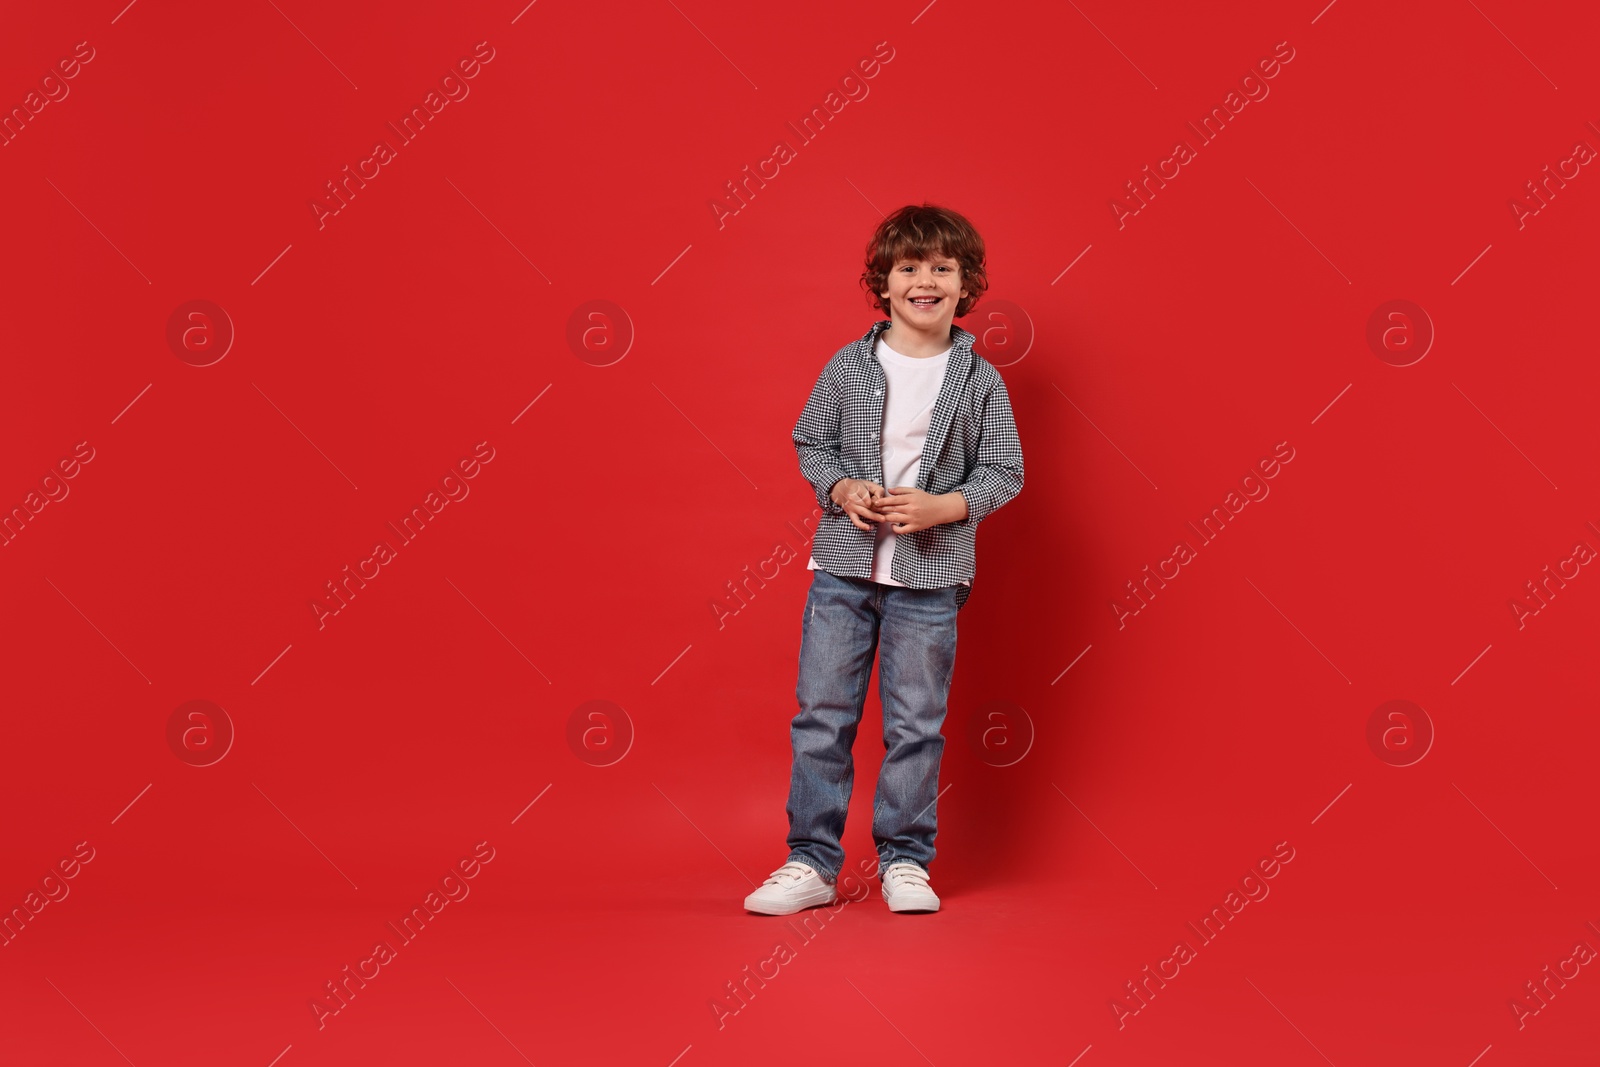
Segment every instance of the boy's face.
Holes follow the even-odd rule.
[[[886,290],[880,294],[889,303],[891,319],[912,329],[942,334],[948,330],[953,320],[957,303],[968,294],[961,284],[961,271],[957,259],[942,255],[935,255],[929,258],[918,259],[902,258],[895,263],[886,280]]]

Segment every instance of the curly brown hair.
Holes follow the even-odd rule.
[[[867,293],[869,304],[888,316],[890,306],[880,294],[887,288],[887,277],[900,259],[918,260],[943,255],[957,260],[961,273],[961,285],[969,294],[958,301],[954,317],[966,316],[988,288],[985,244],[974,226],[961,214],[941,206],[926,203],[904,206],[881,221],[866,246],[866,267],[859,281]]]

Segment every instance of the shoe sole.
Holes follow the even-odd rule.
[[[747,898],[744,904],[745,910],[759,914],[779,916],[792,914],[810,908],[833,903],[836,898],[836,891],[831,888],[825,894],[813,893],[817,899],[807,896],[781,904],[765,904],[758,902],[753,903]]]
[[[928,913],[937,912],[941,904],[936,900],[929,902],[925,899],[901,901],[892,901],[886,893],[883,897],[890,911],[899,913],[916,912],[924,912]]]

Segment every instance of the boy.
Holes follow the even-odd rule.
[[[957,613],[967,600],[975,573],[975,526],[1021,492],[1024,463],[1006,387],[992,364],[972,350],[974,335],[951,322],[967,314],[988,287],[983,240],[967,220],[951,210],[909,204],[882,221],[869,242],[862,282],[874,306],[889,315],[841,350],[825,365],[792,433],[801,468],[822,507],[808,568],[814,572],[803,617],[788,815],[788,860],[743,902],[749,911],[780,916],[833,901],[844,856],[840,843],[853,784],[852,749],[877,652],[886,751],[877,785],[873,823],[884,897],[891,911],[937,911],[939,899],[927,882],[934,852],[938,771],[945,743],[941,732],[954,665]]]

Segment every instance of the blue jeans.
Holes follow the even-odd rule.
[[[811,864],[827,882],[835,882],[845,860],[841,842],[854,779],[852,749],[862,714],[875,651],[878,655],[885,752],[877,783],[872,830],[882,871],[895,862],[912,861],[927,869],[935,855],[938,774],[945,741],[941,733],[954,666],[958,614],[971,590],[967,585],[920,589],[882,584],[866,579],[837,576],[818,567],[814,572],[803,615],[797,694],[799,709],[791,724],[793,758],[788,810],[790,860]]]

